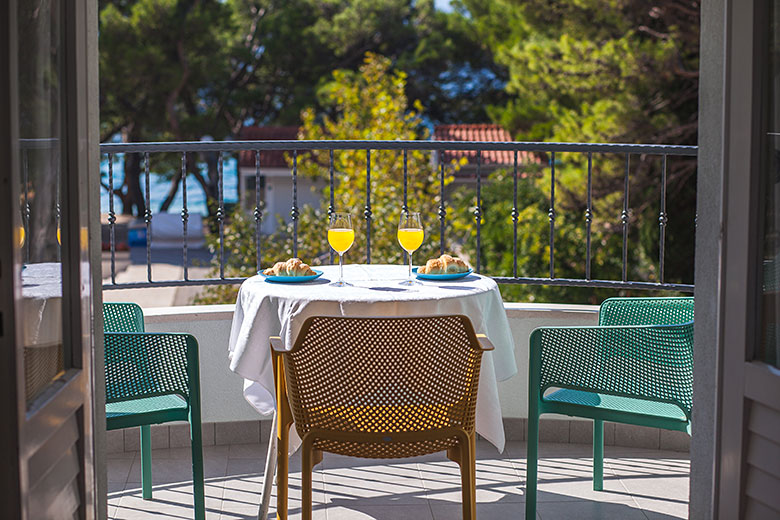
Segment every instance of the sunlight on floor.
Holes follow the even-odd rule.
[[[578,444],[542,444],[541,448],[538,518],[589,520],[673,519],[687,517],[689,462],[687,453],[615,447],[605,447],[604,492],[592,491],[590,446]],[[362,519],[448,520],[460,517],[460,482],[458,467],[440,454],[414,459],[380,461],[349,458],[326,454],[323,463],[315,469],[313,497],[315,519],[345,520]],[[109,454],[109,519],[163,519],[181,520],[192,518],[191,466],[188,448],[157,450],[153,452],[154,499],[146,501],[140,497],[140,460],[137,452]],[[257,518],[259,495],[262,490],[265,444],[204,447],[207,517],[211,520],[241,520]],[[504,454],[500,454],[488,443],[478,443],[477,480],[478,519],[522,519],[524,514],[525,443],[510,441]],[[290,487],[290,519],[300,518],[300,459],[296,455],[291,462]],[[275,518],[275,503],[273,499],[268,518]]]

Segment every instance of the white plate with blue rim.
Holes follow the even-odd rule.
[[[320,270],[312,269],[315,273],[314,275],[300,276],[286,276],[266,275],[259,271],[258,274],[264,277],[266,282],[277,283],[303,283],[312,281],[322,276],[323,272]]]
[[[463,278],[473,273],[473,269],[470,268],[468,271],[456,273],[432,274],[428,274],[418,273],[418,268],[413,268],[413,272],[418,279],[436,281],[454,280],[455,279]]]

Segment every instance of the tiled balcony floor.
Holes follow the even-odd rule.
[[[604,472],[605,492],[592,491],[590,446],[577,444],[541,444],[541,452],[538,515],[541,519],[586,520],[687,518],[689,462],[687,453],[607,446]],[[314,519],[345,520],[358,519],[451,520],[460,518],[460,485],[458,467],[441,454],[397,461],[379,461],[348,458],[326,454],[323,463],[316,468],[314,479]],[[153,451],[154,500],[146,501],[140,497],[140,455],[131,452],[108,455],[109,519],[192,519],[192,496],[189,448],[157,450]],[[207,518],[214,520],[255,519],[262,485],[265,444],[204,447],[205,462]],[[524,514],[525,443],[509,442],[505,454],[500,454],[489,444],[478,443],[477,479],[478,519],[523,519]],[[290,518],[300,518],[300,458],[296,455],[291,462],[290,487]],[[274,501],[268,518],[275,518]]]

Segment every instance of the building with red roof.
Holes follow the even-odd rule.
[[[288,221],[292,205],[292,179],[290,165],[284,150],[259,151],[259,172],[256,166],[256,151],[246,150],[239,153],[238,164],[242,205],[250,211],[254,209],[256,202],[256,181],[260,182],[260,200],[263,206],[263,217],[262,232],[272,233],[277,227],[276,215],[280,215]],[[436,141],[511,142],[512,138],[504,128],[495,124],[449,124],[435,126],[432,139]],[[297,140],[300,128],[296,126],[251,126],[243,128],[239,135],[239,140]],[[466,163],[455,172],[455,181],[460,184],[471,184],[475,182],[477,166],[477,152],[473,150],[446,150],[440,155],[446,164],[466,158]],[[481,152],[481,174],[484,181],[491,172],[501,168],[508,169],[514,166],[514,152],[509,150],[486,150]],[[298,205],[320,205],[325,185],[324,181],[298,176]],[[521,151],[518,155],[519,164],[538,163],[541,159],[535,154]],[[439,153],[433,153],[433,163],[439,165]]]
[[[434,126],[433,141],[506,142],[513,142],[510,133],[498,124],[448,124]],[[467,162],[455,174],[455,180],[461,182],[469,182],[476,176],[477,164],[477,150],[448,150],[441,153],[441,158],[445,163],[458,162],[465,158]],[[480,171],[483,178],[496,169],[514,167],[514,152],[509,150],[482,150],[481,155],[481,166]],[[540,159],[537,155],[529,152],[518,152],[518,164],[538,163]],[[434,154],[434,164],[439,164],[439,154]]]

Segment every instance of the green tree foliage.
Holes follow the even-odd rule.
[[[405,92],[406,74],[399,71],[392,72],[389,58],[368,53],[359,71],[337,70],[320,91],[320,102],[332,115],[317,116],[313,109],[303,110],[301,139],[333,139],[410,140],[426,137],[420,125],[420,105],[416,102],[411,110]],[[403,152],[374,150],[371,154],[371,260],[376,263],[403,263],[403,252],[397,242],[396,233],[403,202]],[[351,212],[356,233],[356,243],[345,256],[345,262],[361,263],[366,261],[366,224],[364,220],[367,160],[365,151],[336,151],[334,155],[335,186],[334,211]],[[439,234],[436,216],[439,200],[436,172],[430,163],[430,155],[424,152],[407,152],[408,183],[408,209],[422,213],[426,230],[426,240],[415,256],[418,262],[438,254]],[[323,204],[318,208],[307,206],[302,209],[298,222],[298,257],[315,265],[330,262],[330,249],[327,242],[328,207],[330,194],[327,188],[323,194]],[[255,243],[254,220],[244,212],[238,209],[225,229],[226,269],[230,276],[248,276],[254,274]],[[293,255],[293,225],[280,222],[279,230],[262,241],[264,268]],[[310,178],[328,178],[329,152],[315,151],[298,156],[299,173]],[[208,303],[231,301],[235,299],[235,288],[210,288],[199,302]],[[216,238],[211,238],[211,247],[217,248]],[[451,183],[451,175],[446,175],[445,184]]]
[[[506,103],[490,106],[489,113],[518,139],[539,141],[674,144],[695,144],[697,127],[699,13],[697,1],[581,0],[575,2],[560,0],[497,0],[490,2],[464,0],[457,5],[472,18],[476,29],[493,53],[497,62],[508,69],[506,91],[510,98]],[[661,159],[656,156],[632,156],[630,165],[629,252],[630,276],[657,281],[660,198]],[[612,259],[621,259],[624,156],[611,154],[593,156],[593,248],[608,248],[609,254],[594,256],[594,277],[620,279],[622,269]],[[669,215],[665,281],[693,283],[693,240],[695,212],[695,158],[668,158],[667,205]],[[556,226],[562,236],[556,239],[556,263],[581,267],[571,273],[583,277],[587,157],[582,154],[557,154],[556,159]],[[550,173],[547,169],[536,178],[537,190],[549,199]],[[504,244],[512,226],[503,226],[493,241]],[[575,246],[570,257],[566,251],[570,225]],[[539,228],[527,229],[524,222],[521,234],[539,232]],[[507,191],[507,186],[497,186],[489,189]],[[546,268],[530,276],[545,276]],[[543,250],[535,250],[535,256],[543,257]]]
[[[436,121],[483,120],[488,99],[495,99],[503,87],[502,67],[496,66],[487,47],[477,44],[476,35],[460,15],[435,11],[432,0],[288,0],[282,3],[271,0],[102,0],[100,15],[100,44],[102,141],[121,133],[124,141],[173,140],[198,140],[207,134],[217,139],[237,136],[244,124],[299,124],[303,107],[323,109],[316,94],[335,69],[357,70],[368,51],[391,58],[395,70],[407,71],[407,94],[422,101]],[[143,214],[144,206],[139,180],[143,165],[137,153],[125,157],[126,180],[117,190],[125,213]],[[205,191],[210,212],[213,216],[217,186],[215,165],[191,161],[189,172]],[[180,175],[176,157],[155,157],[154,172],[167,174],[174,182],[161,210],[166,211],[178,188]]]
[[[225,134],[226,123],[218,117],[219,104],[206,101],[222,94],[221,78],[231,75],[230,51],[240,45],[237,35],[239,25],[229,4],[212,0],[139,0],[135,2],[107,1],[102,3],[100,13],[100,65],[101,141],[120,133],[126,142],[154,140],[196,140],[208,133]],[[125,177],[123,185],[117,191],[123,206],[123,213],[142,215],[145,207],[139,181],[142,165],[140,154],[126,154],[124,167]],[[204,176],[193,163],[189,169],[211,199],[215,190],[214,174]],[[165,170],[170,159],[156,157],[155,171]],[[175,176],[173,195],[178,184],[179,176]]]
[[[517,187],[517,277],[543,278],[550,276],[550,254],[549,191],[542,190],[539,180],[544,177],[542,164],[531,163],[520,166]],[[483,272],[496,276],[514,276],[514,223],[512,216],[514,182],[511,171],[499,170],[490,175],[481,192],[481,243],[481,264]],[[554,277],[559,278],[585,279],[587,236],[583,215],[562,211],[556,213],[554,237]],[[527,285],[502,285],[500,289],[506,301],[597,303],[616,293],[612,290],[555,286]],[[591,239],[591,275],[593,279],[621,280],[622,271],[622,235],[602,226],[593,225]],[[628,251],[628,278],[635,280],[652,280],[654,275],[652,259],[645,258],[643,248],[632,247]],[[472,261],[476,247],[475,227],[473,221],[465,222],[461,218],[456,225],[462,249],[471,253]],[[475,207],[473,189],[454,193],[452,203],[455,214],[466,214]]]

